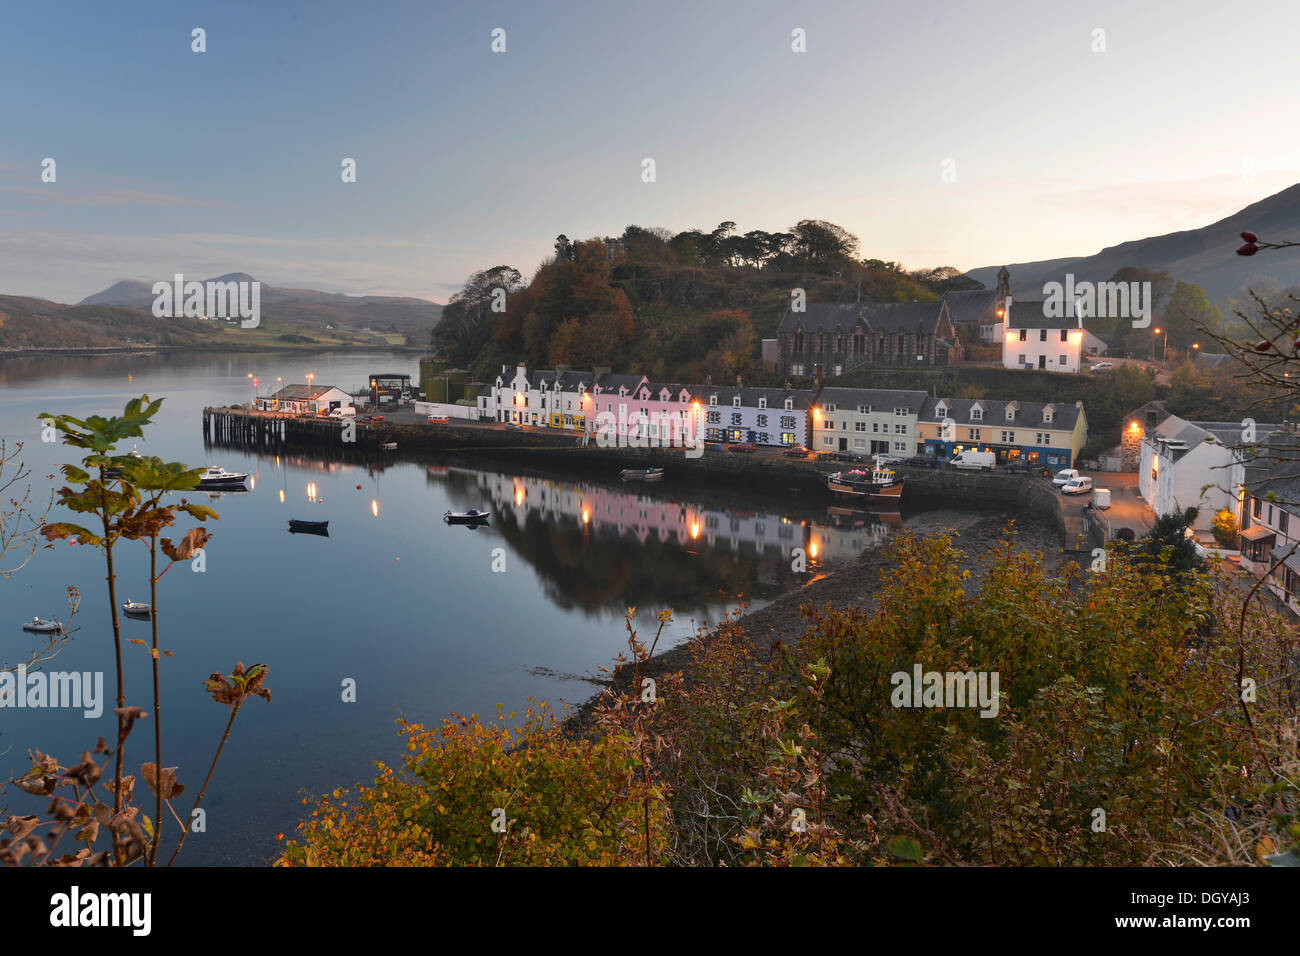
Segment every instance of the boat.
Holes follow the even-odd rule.
[[[198,487],[202,489],[217,488],[233,489],[242,487],[248,478],[247,474],[228,471],[222,467],[214,466],[209,466],[200,476]]]
[[[838,472],[827,475],[825,480],[828,490],[835,494],[854,498],[865,499],[875,504],[897,507],[903,491],[904,482],[892,468],[876,466],[869,471],[860,469]]]
[[[450,525],[477,525],[485,523],[490,519],[490,513],[478,511],[476,508],[463,512],[457,512],[447,511],[443,517],[445,522]]]
[[[381,444],[380,447],[382,450],[389,451],[395,451],[397,448],[397,442],[387,442]]]
[[[663,479],[665,471],[662,467],[658,468],[636,469],[625,469],[620,472],[620,478],[624,480],[634,480],[657,481]]]
[[[308,521],[296,519],[290,519],[288,523],[291,531],[323,532],[328,530],[329,521]]]
[[[122,605],[122,609],[125,614],[129,616],[148,618],[151,613],[151,605],[146,603],[133,602],[128,598],[126,602]]]
[[[122,477],[122,470],[120,466],[111,466],[105,469],[105,477],[108,479],[118,479]],[[134,446],[128,454],[128,457],[139,459],[140,457],[137,450]]]
[[[59,632],[63,630],[63,625],[56,620],[45,620],[35,616],[31,621],[23,624],[22,629],[26,631],[41,633],[48,633]]]

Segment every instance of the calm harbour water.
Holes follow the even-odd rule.
[[[180,782],[197,789],[225,724],[226,711],[203,693],[202,680],[241,661],[268,665],[272,704],[254,698],[243,709],[204,802],[209,830],[190,836],[183,857],[186,864],[249,864],[274,855],[276,832],[291,833],[302,812],[301,797],[373,778],[373,761],[399,759],[398,716],[432,725],[448,715],[522,710],[528,698],[581,703],[594,689],[585,679],[625,647],[624,615],[631,604],[648,632],[660,607],[675,610],[671,642],[683,641],[699,624],[718,621],[740,594],[759,605],[808,578],[790,571],[789,548],[803,545],[816,572],[882,543],[891,528],[864,516],[834,514],[820,496],[767,498],[623,483],[600,476],[524,475],[504,463],[358,466],[203,448],[201,408],[251,399],[251,372],[265,392],[314,372],[316,382],[355,390],[374,372],[416,372],[414,356],[374,355],[202,355],[38,357],[0,360],[0,438],[22,442],[38,496],[49,496],[56,464],[79,459],[75,449],[40,442],[39,413],[112,414],[140,393],[167,399],[138,451],[193,465],[217,464],[253,475],[249,493],[219,496],[203,574],[177,564],[160,584],[160,644],[174,654],[163,662],[164,765],[179,765]],[[64,589],[74,584],[84,593],[76,637],[48,669],[105,672],[106,713],[95,721],[69,710],[0,709],[0,778],[24,770],[26,749],[35,746],[72,764],[100,735],[112,740],[113,657],[101,553],[64,544],[38,552],[28,567],[0,584],[0,661],[16,661],[35,641],[18,628],[33,616],[65,618]],[[118,600],[148,601],[145,549],[127,544],[119,550]],[[128,703],[151,708],[150,665],[142,647],[125,648]],[[444,511],[486,507],[494,513],[489,528],[445,527]],[[152,758],[152,722],[139,723],[126,749],[129,766]],[[290,517],[331,522],[329,538],[287,533]],[[149,623],[126,620],[125,637],[149,638]],[[356,702],[344,703],[342,685],[349,677],[356,683]],[[29,812],[12,789],[4,797],[13,812]]]

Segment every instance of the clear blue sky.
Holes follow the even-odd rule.
[[[530,275],[561,231],[572,238],[619,234],[627,223],[682,229],[735,220],[741,229],[786,229],[800,218],[827,218],[860,236],[863,256],[961,268],[1094,252],[1116,242],[1205,224],[1300,180],[1300,144],[1294,63],[1300,16],[1297,0],[1047,3],[1040,0],[785,2],[755,0],[454,2],[93,2],[6,5],[0,32],[0,292],[75,301],[120,279],[246,271],[271,284],[446,299],[473,270],[505,262]],[[340,182],[342,158],[357,159],[358,183]],[[207,29],[207,53],[190,52],[192,28]],[[490,52],[492,28],[507,30],[507,53]],[[44,157],[57,162],[57,183],[39,181]],[[641,182],[642,158],[657,162],[657,183]],[[807,53],[790,51],[794,28],[806,30]],[[955,160],[956,182],[940,180],[945,159]],[[1105,30],[1105,53],[1091,51],[1097,28]]]

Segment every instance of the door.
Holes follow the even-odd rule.
[[[839,440],[838,449],[841,451],[848,451],[848,439],[842,436]]]
[[[1046,357],[1045,355],[1040,355],[1038,358],[1038,369],[1045,369]]]

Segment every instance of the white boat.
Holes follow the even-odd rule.
[[[471,509],[464,512],[455,512],[449,511],[444,514],[444,520],[449,524],[456,524],[475,525],[487,522],[491,517],[489,512],[481,512],[476,509]]]
[[[247,474],[232,472],[217,466],[210,466],[200,475],[198,488],[231,488],[242,487],[248,476]]]
[[[397,443],[393,442],[388,442],[380,445],[380,449],[388,451],[395,451],[397,448]]]
[[[665,470],[661,467],[657,468],[637,469],[625,469],[620,472],[620,477],[624,480],[635,480],[656,481],[664,479]]]
[[[151,613],[151,605],[146,603],[132,602],[129,598],[122,606],[122,609],[125,614],[132,616],[148,617]]]
[[[63,626],[56,620],[46,620],[35,617],[31,621],[24,624],[21,628],[26,631],[42,633],[49,633],[63,631]]]

